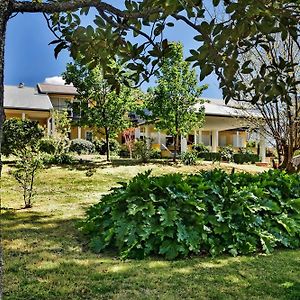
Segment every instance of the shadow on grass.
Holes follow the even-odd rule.
[[[74,163],[67,165],[62,164],[57,166],[70,170],[72,170],[87,171],[99,169],[112,168],[110,167],[116,168],[126,166],[137,166],[153,164],[164,166],[170,165],[175,167],[177,166],[176,162],[175,165],[171,160],[165,159],[153,159],[146,163],[141,162],[140,160],[133,159],[129,159],[123,158],[125,159],[112,159],[111,161],[101,160],[88,160],[80,159],[75,161]]]
[[[299,251],[277,251],[273,255],[250,257],[193,258],[171,262],[155,258],[144,260],[134,260],[122,261],[118,260],[111,254],[97,255],[88,251],[82,251],[82,241],[76,228],[79,218],[64,219],[58,216],[31,211],[15,212],[10,211],[2,214],[2,226],[4,240],[5,270],[5,299],[159,299],[300,299],[300,262]]]

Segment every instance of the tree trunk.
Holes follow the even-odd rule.
[[[287,171],[288,173],[292,173],[296,172],[296,169],[292,162],[293,156],[293,152],[291,148],[289,145],[285,145],[284,147],[283,160],[282,164],[280,165],[280,169],[283,170]]]
[[[176,161],[178,150],[178,135],[177,133],[174,137],[174,151],[173,158],[173,162],[177,162]]]
[[[2,144],[3,131],[4,113],[4,62],[5,40],[5,36],[7,23],[10,15],[9,4],[9,0],[1,0],[0,3],[0,180],[2,180],[2,160],[1,156],[2,150],[1,144]],[[3,260],[2,239],[2,231],[0,231],[0,299],[3,299]],[[0,198],[0,216],[2,212],[2,204]]]
[[[110,135],[109,128],[107,127],[105,127],[105,131],[106,145],[106,155],[107,161],[110,161],[110,150],[109,135]]]

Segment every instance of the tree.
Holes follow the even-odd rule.
[[[78,93],[73,104],[73,108],[78,115],[80,112],[80,117],[77,123],[80,125],[88,126],[100,130],[104,129],[104,133],[106,142],[106,148],[107,160],[110,161],[110,138],[123,130],[130,124],[130,120],[127,115],[127,114],[133,107],[134,102],[131,94],[131,90],[123,85],[122,85],[117,92],[109,82],[103,78],[102,71],[99,67],[97,67],[90,69],[86,66],[79,63],[69,64],[63,76],[67,83],[72,83],[76,88]]]
[[[300,48],[299,29],[300,4],[294,1],[241,1],[213,1],[215,8],[210,14],[210,20],[193,24],[194,28],[199,34],[194,38],[202,42],[201,46],[197,49],[191,50],[192,57],[188,58],[201,68],[201,79],[214,71],[218,76],[226,103],[232,100],[249,103],[248,108],[255,107],[261,114],[264,121],[263,125],[267,132],[274,138],[281,163],[280,168],[292,172],[296,169],[292,163],[293,152],[300,148],[299,100],[298,96],[300,86],[298,65]],[[256,126],[260,125],[256,118]]]
[[[52,117],[54,118],[55,122],[55,127],[53,131],[53,138],[55,147],[54,156],[58,161],[62,159],[62,157],[68,156],[67,152],[68,153],[70,145],[70,141],[68,137],[68,135],[71,131],[71,121],[68,115],[68,111],[54,111]]]
[[[42,159],[39,151],[37,151],[31,147],[25,146],[25,147],[16,151],[17,158],[19,158],[15,166],[15,168],[11,173],[16,180],[19,184],[23,192],[24,208],[32,208],[32,199],[34,190],[34,182],[38,171],[42,166]]]
[[[273,40],[269,42],[270,47],[267,51],[259,46],[253,48],[246,53],[241,55],[241,62],[247,66],[247,68],[252,70],[250,74],[246,72],[238,72],[237,79],[244,84],[245,88],[241,91],[243,98],[249,102],[242,101],[241,106],[245,111],[246,116],[250,112],[249,116],[246,120],[255,128],[259,128],[261,133],[271,140],[277,150],[280,168],[290,171],[296,170],[292,160],[294,154],[300,147],[300,125],[299,127],[300,116],[298,90],[295,90],[294,96],[290,93],[283,97],[276,94],[278,89],[285,89],[291,81],[290,76],[292,75],[296,81],[300,81],[300,50],[292,38],[289,35],[286,40],[282,40],[280,35],[273,33]],[[274,95],[273,101],[267,101],[264,98],[266,87],[263,83],[269,81],[267,89],[271,88]],[[293,62],[286,70],[282,70],[284,63],[283,59]],[[262,84],[257,91],[253,86],[253,82],[259,80]],[[256,112],[260,113],[260,118],[256,116],[251,116],[251,112]],[[277,78],[273,77],[277,74]],[[288,99],[289,95],[292,99]],[[258,96],[259,100],[255,100]]]
[[[204,119],[204,107],[197,108],[193,106],[204,102],[200,98],[202,91],[208,87],[204,86],[199,87],[196,72],[190,69],[190,64],[183,59],[183,46],[175,43],[171,45],[170,56],[162,61],[160,72],[157,82],[157,86],[151,91],[149,96],[145,103],[145,108],[151,111],[150,118],[155,122],[155,126],[159,129],[168,131],[174,137],[174,160],[175,162],[178,149],[179,139],[181,135],[185,136],[194,128],[201,127]]]

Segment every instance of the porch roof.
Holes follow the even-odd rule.
[[[4,109],[13,109],[34,110],[49,111],[53,109],[53,107],[49,97],[47,95],[39,94],[35,88],[29,87],[24,87],[12,86],[4,85]]]
[[[76,89],[73,85],[59,85],[44,83],[39,83],[38,82],[37,87],[40,93],[45,94],[55,94],[68,95],[72,95],[74,96],[78,94],[78,93]]]
[[[198,103],[194,106],[196,110],[199,110],[203,105],[205,109],[205,116],[209,116],[232,117],[245,118],[249,117],[250,115],[257,118],[261,117],[259,113],[256,111],[248,109],[245,106],[244,109],[240,103],[238,106],[235,106],[230,103],[226,105],[224,101],[221,99],[217,99],[205,98],[205,103],[203,104]]]

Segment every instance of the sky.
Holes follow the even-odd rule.
[[[10,85],[16,85],[21,82],[28,86],[34,86],[38,83],[44,82],[55,83],[61,82],[59,77],[65,69],[66,65],[71,60],[67,50],[60,53],[58,59],[54,58],[53,45],[48,45],[54,38],[52,34],[47,27],[44,17],[40,14],[20,14],[9,21],[6,35],[5,72],[5,84]],[[193,40],[194,32],[189,28],[182,24],[176,24],[174,28],[169,28],[165,35],[170,41],[178,41],[182,42],[185,50],[185,56],[187,57],[191,48],[199,47],[196,41]],[[217,98],[221,98],[222,94],[218,87],[218,83],[214,74],[199,84],[208,84],[208,88],[203,94],[204,97]],[[143,89],[155,85],[155,78],[153,78],[149,85],[144,85]],[[87,18],[84,22],[85,24],[92,23],[92,18]]]

